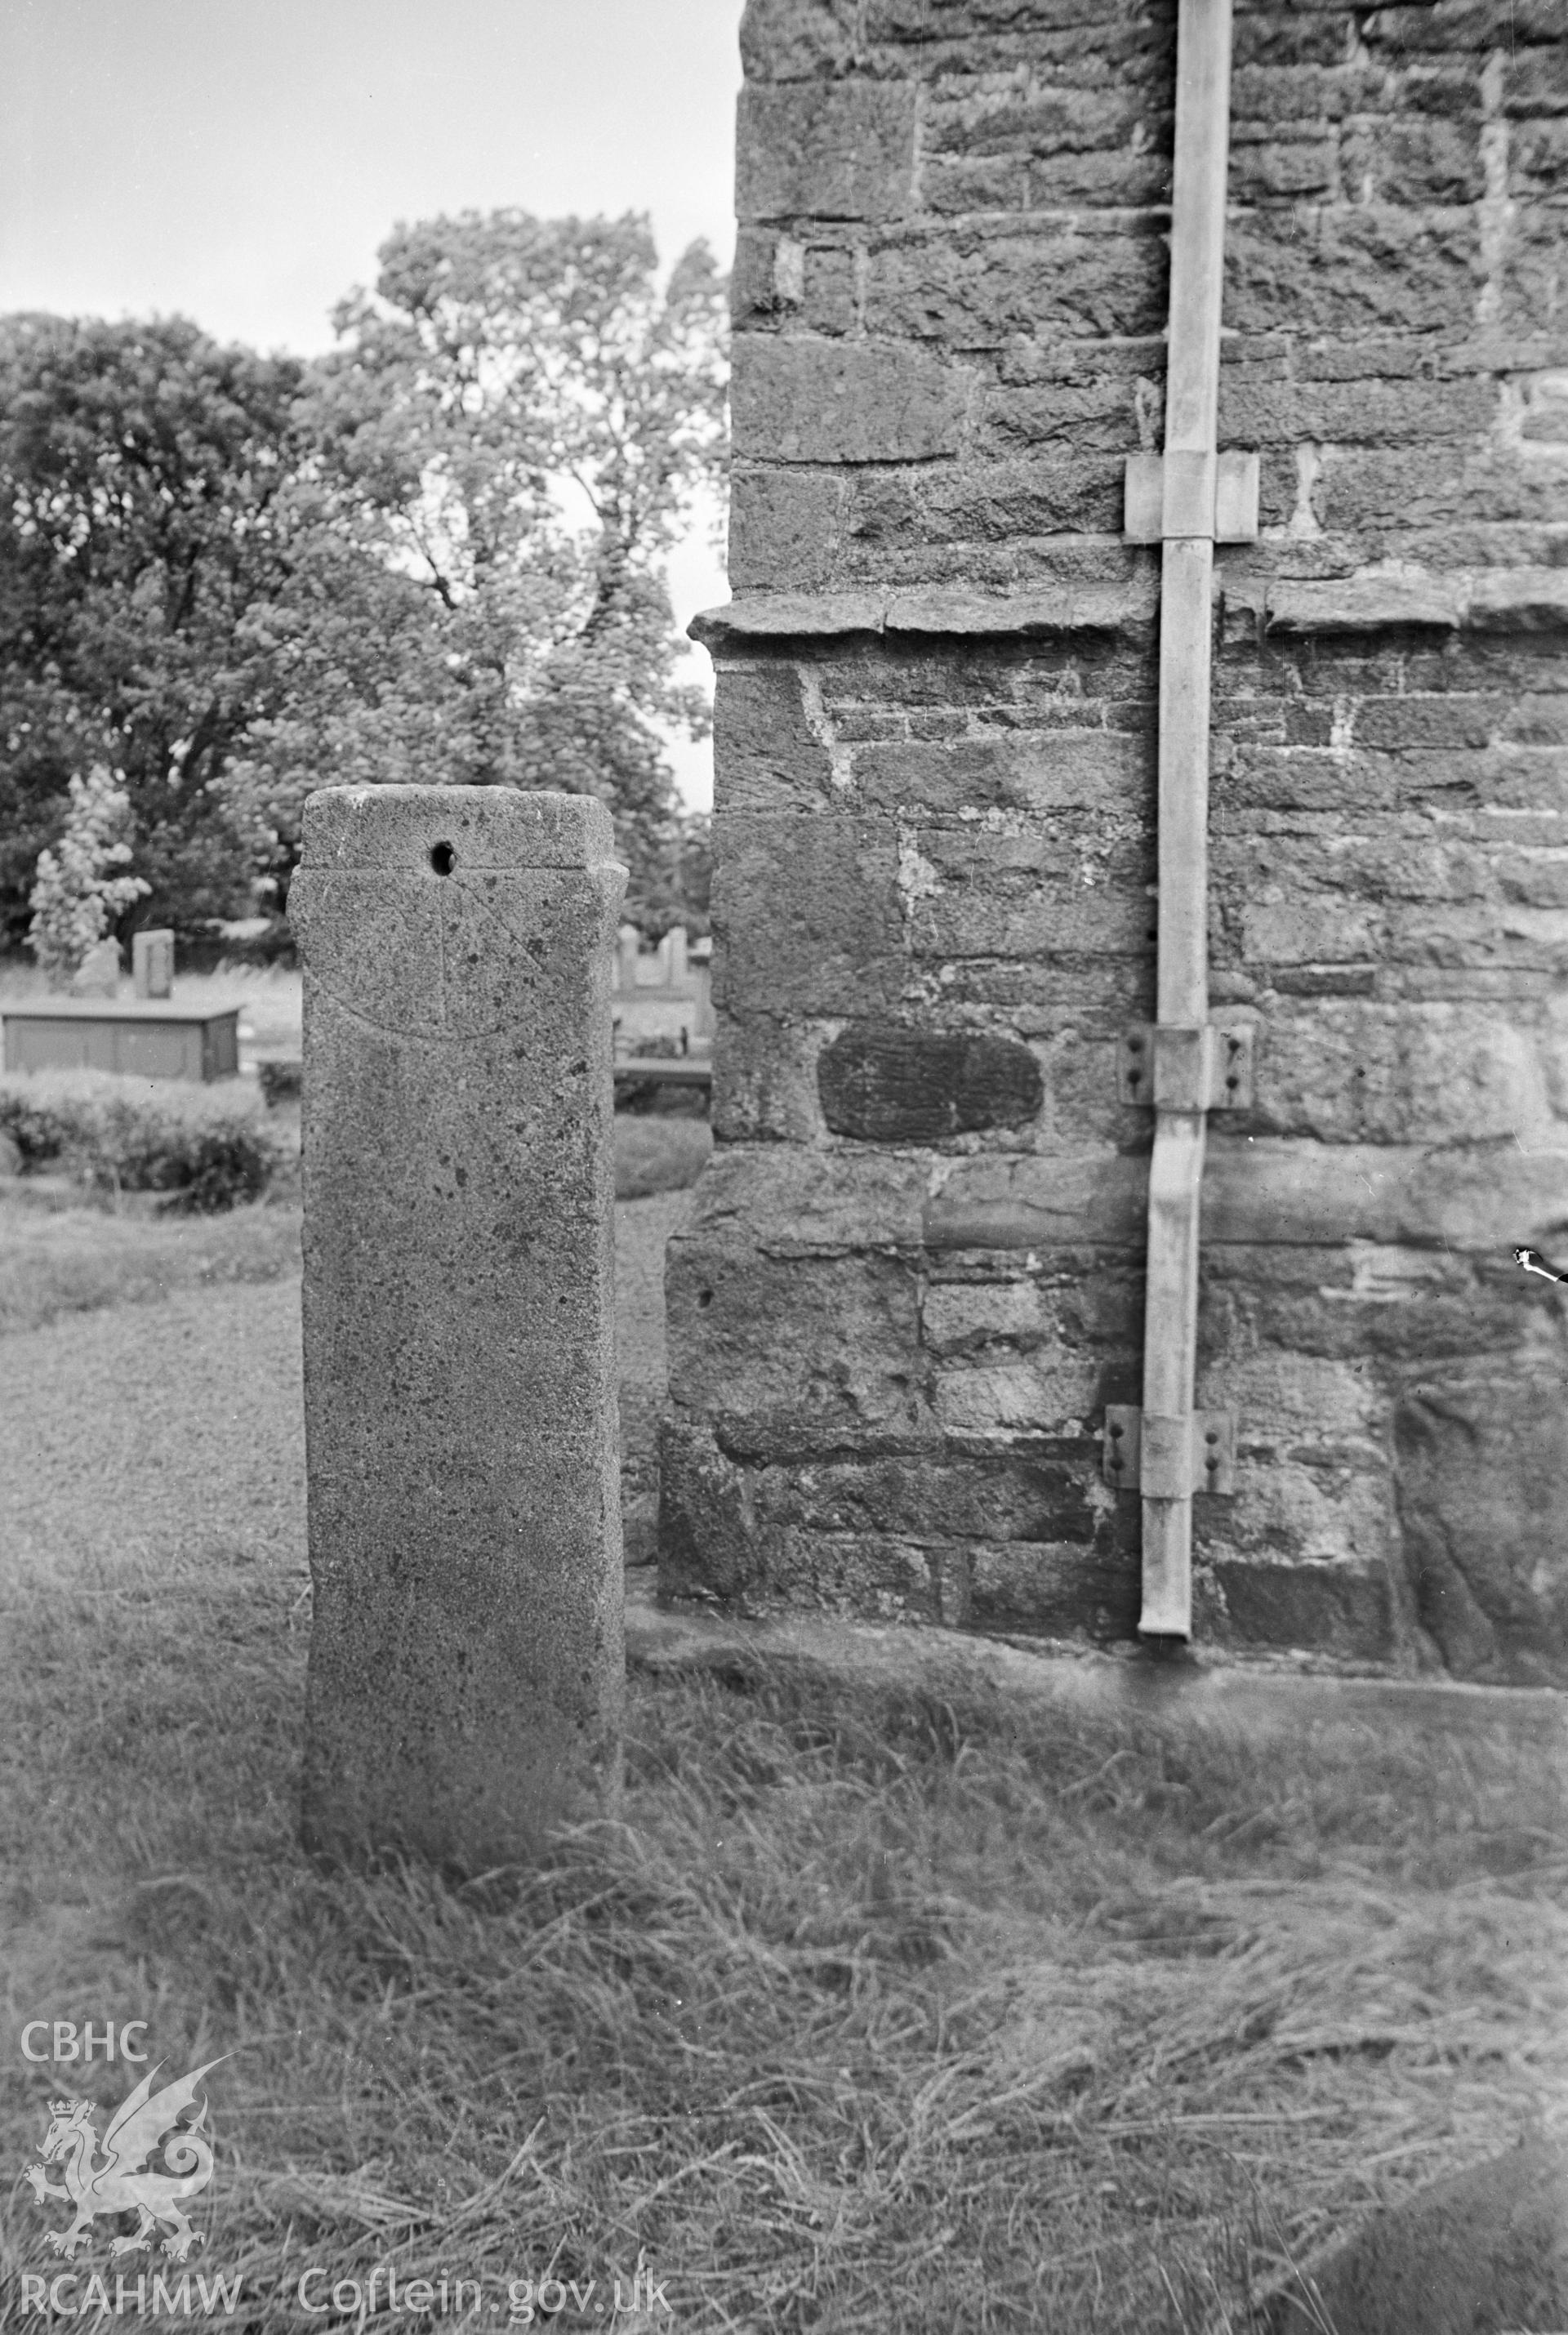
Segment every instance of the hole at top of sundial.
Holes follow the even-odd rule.
[[[431,847],[430,853],[430,864],[439,876],[447,877],[452,872],[455,863],[455,855],[453,848],[449,842],[440,841]]]

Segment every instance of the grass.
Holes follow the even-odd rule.
[[[155,1216],[156,1195],[122,1195],[117,1205],[82,1190],[61,1177],[32,1177],[0,1186],[0,1335],[40,1327],[70,1313],[155,1301],[179,1289],[268,1281],[299,1269],[298,1108],[284,1106],[269,1115],[293,1153],[263,1200],[194,1221]],[[617,1200],[639,1200],[682,1192],[694,1181],[712,1146],[705,1120],[619,1116],[615,1122]],[[628,1269],[642,1272],[640,1256],[631,1257]]]
[[[711,1151],[711,1134],[707,1119],[675,1116],[642,1116],[619,1112],[615,1119],[616,1197],[620,1201],[684,1188],[693,1183]]]
[[[262,1199],[218,1215],[190,1219],[160,1216],[157,1194],[94,1195],[63,1175],[27,1176],[0,1186],[0,1335],[34,1329],[69,1313],[151,1302],[178,1290],[227,1284],[267,1282],[299,1270],[300,1209],[298,1166],[298,1106],[268,1113],[268,1122],[284,1140],[285,1160]]]
[[[46,1208],[0,1198],[0,1335],[34,1329],[65,1314],[162,1299],[177,1289],[267,1281],[299,1270],[299,1214],[297,1206],[261,1201],[211,1218],[149,1220],[143,1213],[77,1205]]]
[[[1398,1718],[1252,1742],[1168,1720],[1070,1718],[806,1680],[754,1658],[717,1677],[633,1672],[623,1817],[565,1836],[547,1868],[453,1889],[417,1868],[358,1877],[315,1870],[295,1845],[299,1716],[308,1627],[292,1205],[187,1226],[67,1210],[0,1220],[0,1287],[30,1238],[57,1243],[1,1344],[0,1762],[4,2023],[141,2018],[169,2074],[229,2054],[209,2085],[220,2169],[197,2215],[209,2240],[191,2269],[243,2281],[236,2327],[419,2326],[387,2309],[387,2275],[480,2282],[437,2326],[525,2324],[545,2275],[595,2291],[546,2289],[564,2327],[610,2324],[614,2281],[648,2265],[673,2310],[620,2314],[618,2327],[791,2331],[1062,2330],[1065,2335],[1237,2335],[1262,2323],[1248,2297],[1371,2205],[1505,2146],[1560,2094],[1568,2049],[1568,1879],[1562,1769],[1524,1739]],[[41,2249],[46,2216],[15,2176],[35,2156],[51,2096],[123,2097],[121,2070],[29,2065],[0,2052],[0,2327],[23,2325],[18,2277],[59,2268]],[[682,1198],[665,1193],[621,1209],[622,1371],[652,1420],[663,1378],[658,1258]],[[376,2309],[309,2320],[296,2282],[311,2264],[362,2285],[382,2265]],[[111,1295],[165,1293],[156,1307],[71,1298],[89,1284]]]
[[[481,2280],[487,2296],[547,2272],[580,2284],[652,2264],[685,2328],[1141,2330],[1246,2325],[1247,2283],[1381,2195],[1506,2142],[1551,2078],[1564,1987],[1563,1873],[1542,1842],[1562,1812],[1547,1782],[1527,1794],[1503,1744],[1460,1751],[1434,1733],[1388,1749],[1353,1732],[1267,1751],[1122,1725],[1028,1734],[997,1714],[807,1687],[768,1673],[633,1685],[625,1820],[570,1835],[547,1869],[454,1892],[417,1869],[361,1879],[315,1873],[293,1846],[298,1699],[307,1619],[299,1576],[255,1558],[190,1565],[80,1564],[67,1579],[11,1587],[6,1843],[17,1918],[36,1943],[14,1961],[9,2017],[143,2017],[172,2069],[234,2053],[212,2088],[222,2165],[204,2267],[240,2272],[256,2327],[304,2323],[286,2299],[302,2269]],[[47,2071],[7,2072],[0,2109],[8,2163],[36,2146]],[[0,2233],[8,2280],[38,2260],[36,2207],[23,2195]],[[88,2088],[106,2105],[122,2091],[100,2067]]]

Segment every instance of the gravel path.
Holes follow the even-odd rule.
[[[6,1388],[0,1421],[0,1547],[9,1564],[45,1569],[214,1551],[293,1566],[304,1564],[304,1456],[300,1384],[299,1281],[293,1276],[268,1284],[175,1291],[166,1300],[77,1314],[0,1340],[0,1375]],[[682,1190],[616,1206],[618,1311],[628,1522],[646,1524],[653,1470],[653,1428],[666,1388],[662,1277],[664,1240],[690,1211],[691,1194]]]

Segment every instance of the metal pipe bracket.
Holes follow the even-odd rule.
[[[1207,539],[1219,543],[1256,541],[1259,536],[1260,456],[1256,451],[1231,451],[1216,454],[1205,452],[1137,453],[1126,457],[1124,500],[1124,538],[1148,543],[1184,538]]]
[[[1253,1023],[1214,1022],[1193,1028],[1169,1024],[1137,1024],[1127,1031],[1118,1051],[1118,1091],[1120,1101],[1156,1109],[1195,1112],[1251,1108],[1253,1090]]]
[[[1139,1490],[1146,1497],[1182,1499],[1199,1494],[1233,1497],[1235,1487],[1236,1414],[1230,1410],[1195,1411],[1178,1418],[1147,1413],[1138,1406],[1107,1405],[1105,1415],[1102,1468],[1106,1481],[1119,1490]]]

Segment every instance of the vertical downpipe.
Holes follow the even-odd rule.
[[[1232,0],[1179,0],[1164,475],[1165,489],[1160,617],[1157,1022],[1198,1030],[1207,1022],[1207,820],[1216,421],[1228,145]],[[1168,1108],[1157,1101],[1149,1188],[1143,1401],[1142,1633],[1183,1640],[1191,1636],[1191,1493],[1168,1497],[1147,1488],[1156,1454],[1191,1448],[1196,1341],[1200,1195],[1206,1126],[1203,1109]]]

